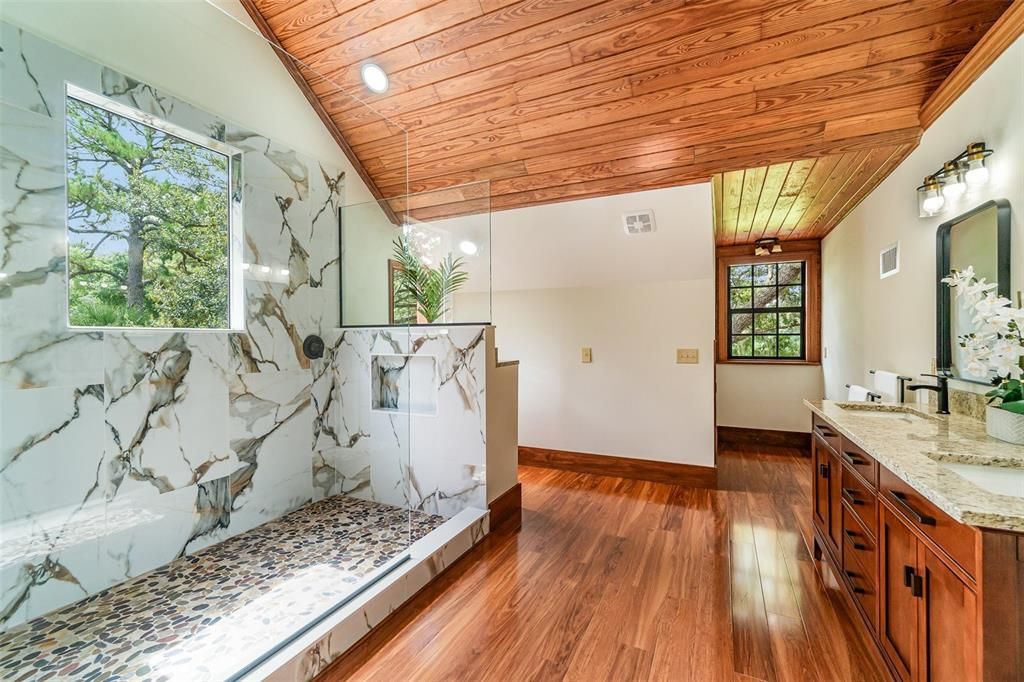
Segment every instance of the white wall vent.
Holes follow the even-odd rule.
[[[632,235],[655,232],[656,226],[653,210],[645,210],[643,211],[634,211],[623,214],[623,228],[627,235]]]
[[[901,243],[897,242],[881,250],[879,257],[880,279],[884,279],[898,273],[900,266],[899,250],[900,244]]]

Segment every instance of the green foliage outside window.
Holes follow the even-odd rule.
[[[225,155],[143,123],[69,96],[67,100],[66,140],[68,221],[69,320],[74,326],[229,328],[229,163]]]
[[[739,359],[804,359],[805,269],[803,262],[734,265],[729,267],[728,278],[729,296],[729,357]]]

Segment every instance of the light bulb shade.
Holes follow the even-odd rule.
[[[946,161],[939,177],[942,187],[942,193],[945,198],[950,201],[955,200],[962,196],[966,190],[966,185],[961,165],[959,161]]]
[[[942,210],[945,205],[945,198],[941,190],[941,186],[938,180],[935,176],[928,176],[917,190],[919,206],[919,217],[926,217],[934,216]]]
[[[983,157],[969,161],[965,177],[967,185],[973,188],[985,185],[989,179],[989,170],[986,166]]]
[[[782,248],[780,244],[777,243],[773,245],[771,249],[771,253],[780,253],[782,252]]]

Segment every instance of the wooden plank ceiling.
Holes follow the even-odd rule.
[[[488,178],[491,208],[500,209],[705,181],[714,176],[721,221],[720,243],[739,243],[775,229],[787,239],[821,235],[919,141],[921,105],[1009,5],[1005,0],[372,0],[242,0],[257,10],[284,49],[325,77],[306,81],[383,196],[404,195],[407,167],[410,192],[419,193]],[[475,198],[456,189],[410,205],[424,218],[457,212],[461,201]],[[361,85],[358,68],[367,61],[381,64],[392,78],[390,91],[374,96]],[[373,112],[337,92],[341,86],[408,131],[408,168],[405,146]]]

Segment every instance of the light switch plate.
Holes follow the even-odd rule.
[[[698,349],[694,348],[677,348],[676,353],[676,360],[677,364],[697,364],[699,361],[699,356]]]
[[[589,347],[583,347],[581,350],[581,359],[582,363],[592,363],[592,349]]]

